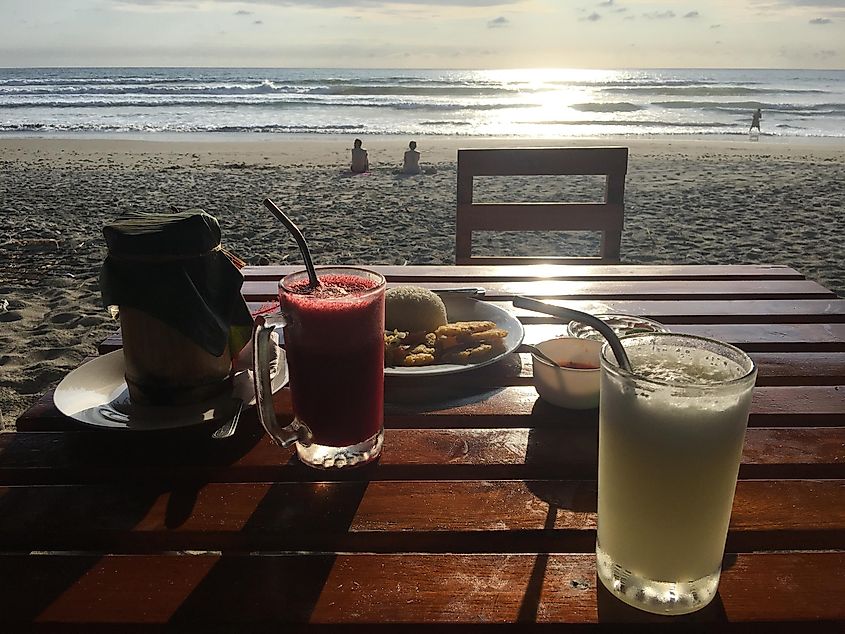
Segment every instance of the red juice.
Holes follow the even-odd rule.
[[[297,419],[311,430],[315,444],[333,447],[347,447],[363,442],[378,433],[383,426],[384,372],[383,332],[384,328],[384,281],[345,273],[319,273],[321,285],[317,290],[309,290],[307,278],[290,282],[280,289],[281,310],[285,317],[284,337],[290,380],[293,409]]]

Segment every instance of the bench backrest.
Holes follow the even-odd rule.
[[[614,263],[619,261],[624,215],[624,191],[627,168],[628,147],[545,147],[541,148],[477,149],[458,149],[456,234],[456,264],[561,263]],[[546,202],[542,203],[473,203],[473,179],[477,176],[519,176],[524,175],[541,176],[586,175],[605,175],[606,181],[603,202],[589,203]],[[476,231],[601,231],[600,254],[595,257],[498,257],[472,256],[472,235]]]

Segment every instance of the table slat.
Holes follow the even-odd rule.
[[[624,298],[628,300],[661,299],[685,300],[800,299],[836,299],[836,294],[817,283],[809,280],[703,280],[699,281],[667,280],[628,281],[624,280],[575,281],[561,280],[511,282],[493,281],[484,282],[488,299],[508,300],[518,295],[527,295],[542,299],[550,298],[603,300]],[[247,301],[262,301],[275,300],[278,290],[276,281],[244,280],[242,292]],[[425,281],[424,287],[435,289],[454,287],[453,283]]]
[[[596,482],[592,480],[416,481],[207,484],[186,482],[172,487],[130,484],[118,485],[0,487],[0,539],[7,551],[90,551],[143,553],[184,550],[378,552],[524,552],[529,549],[581,552],[594,551],[596,520]],[[728,541],[731,552],[757,552],[765,550],[845,550],[845,482],[826,480],[750,480],[738,482]]]
[[[396,403],[387,403],[387,425],[393,427],[504,427],[528,425],[539,428],[576,425],[596,419],[596,410],[566,410],[555,407],[538,398],[536,390],[529,386],[513,386],[482,393],[477,400],[433,401],[431,411],[423,411]],[[797,386],[759,387],[754,389],[749,425],[763,427],[781,426],[808,427],[845,425],[845,386]]]
[[[825,299],[807,299],[683,300],[631,300],[619,299],[597,300],[567,300],[549,299],[548,303],[572,308],[593,314],[618,313],[647,317],[669,326],[676,324],[722,323],[741,324],[745,323],[766,324],[789,323],[842,323],[845,319],[845,299],[829,298]],[[524,323],[553,323],[556,318],[514,307],[511,301],[489,301],[495,305],[514,314]],[[253,303],[256,309],[263,304]]]
[[[550,265],[452,266],[421,265],[393,266],[378,265],[366,267],[380,273],[393,282],[446,281],[474,282],[495,279],[512,281],[545,278],[598,280],[596,279],[676,279],[691,280],[708,279],[712,280],[729,279],[805,279],[801,273],[785,265],[658,265],[636,264],[612,265]],[[285,275],[303,269],[298,265],[245,266],[241,272],[247,280],[279,280]]]
[[[131,482],[143,479],[159,482],[171,480],[201,482],[323,481],[365,478],[369,481],[396,479],[408,480],[509,479],[596,479],[597,429],[595,422],[542,429],[386,429],[383,454],[378,464],[355,473],[310,471],[292,458],[292,449],[281,449],[271,442],[248,411],[237,434],[231,441],[213,441],[206,433],[171,437],[165,445],[160,437],[151,439],[93,432],[47,432],[0,434],[0,484],[68,484],[98,482],[108,475],[110,481]],[[845,478],[845,427],[822,428],[748,428],[739,478]]]
[[[723,625],[750,621],[767,622],[807,620],[800,630],[812,630],[813,621],[845,622],[845,576],[840,574],[845,564],[845,552],[727,554],[718,597],[709,608],[688,617],[669,619],[630,609],[597,585],[594,554],[505,555],[417,554],[400,555],[368,554],[217,555],[213,554],[129,556],[52,555],[36,556],[0,555],[0,578],[17,580],[0,594],[0,605],[7,625],[34,622],[45,624],[159,624],[245,628],[269,623],[360,624],[430,623],[449,624],[512,623],[661,623],[683,628],[691,623]],[[801,588],[800,600],[786,600],[794,595]]]
[[[551,405],[539,398],[533,385],[521,385],[501,387],[479,386],[475,391],[463,388],[449,393],[447,383],[437,381],[403,386],[386,387],[385,424],[387,428],[423,428],[532,427],[543,428],[584,424],[597,419],[597,410],[565,410]],[[795,386],[755,387],[749,423],[750,427],[816,427],[845,425],[845,400],[842,385],[803,385]],[[19,431],[52,431],[89,428],[61,414],[46,396],[17,420]],[[275,397],[280,402],[289,400],[289,391],[285,387]]]
[[[704,336],[735,345],[746,351],[763,352],[797,351],[802,352],[845,352],[845,323],[840,324],[768,324],[764,327],[756,324],[699,324],[691,325],[675,324],[670,327],[671,332]],[[566,326],[562,324],[553,324],[532,324],[525,326],[524,344],[535,344],[548,339],[567,335]]]

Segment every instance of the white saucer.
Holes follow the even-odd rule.
[[[146,406],[133,404],[130,400],[124,377],[124,358],[122,350],[117,350],[87,362],[69,373],[60,383],[54,392],[54,403],[62,413],[85,424],[106,428],[150,431],[182,428],[216,420],[222,420],[234,414],[233,392],[229,392],[204,403],[185,406]],[[235,373],[233,382],[240,394],[251,397],[250,405],[254,404],[254,390],[252,386],[252,368]],[[278,369],[271,381],[274,394],[287,383],[288,374],[284,351],[278,347]]]

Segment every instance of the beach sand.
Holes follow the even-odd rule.
[[[845,296],[845,267],[841,258],[845,219],[845,141],[670,139],[532,140],[417,137],[422,166],[435,172],[410,178],[397,174],[408,139],[389,137],[365,137],[372,172],[355,176],[347,171],[352,137],[294,136],[264,138],[131,140],[0,138],[0,253],[0,414],[6,428],[37,398],[89,355],[96,354],[96,345],[118,327],[101,305],[97,276],[106,250],[100,229],[126,211],[163,211],[170,205],[203,209],[220,220],[225,246],[251,264],[300,263],[296,245],[260,203],[264,197],[272,197],[304,230],[318,264],[440,264],[453,262],[456,166],[456,148],[555,145],[624,145],[630,147],[622,263],[766,263],[788,265]],[[476,200],[573,200],[596,199],[602,184],[593,178],[559,181],[542,178],[479,183]],[[487,249],[568,254],[595,245],[592,237],[533,236],[528,242],[506,235],[483,243]]]

